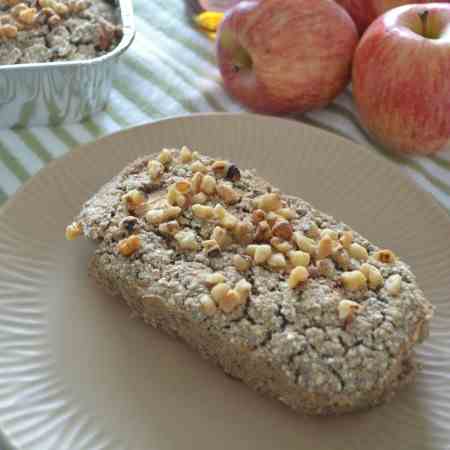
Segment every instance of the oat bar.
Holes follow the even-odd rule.
[[[131,164],[84,205],[79,215],[66,230],[68,240],[83,235],[98,243],[90,267],[90,273],[109,292],[122,298],[135,314],[151,325],[183,340],[230,375],[243,381],[257,391],[272,396],[299,412],[318,415],[338,414],[368,408],[389,400],[401,387],[412,379],[416,369],[413,347],[427,336],[433,308],[424,296],[408,266],[391,251],[379,248],[345,225],[317,210],[300,198],[284,195],[250,170],[245,170],[226,160],[215,160],[184,147],[180,150],[167,149]]]

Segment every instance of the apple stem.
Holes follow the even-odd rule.
[[[426,36],[427,36],[427,24],[429,12],[428,10],[424,10],[423,12],[419,13],[419,16],[421,20],[423,29],[423,35]]]

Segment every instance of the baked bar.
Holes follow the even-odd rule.
[[[66,230],[67,239],[73,239],[82,234],[98,243],[90,267],[90,273],[109,292],[124,299],[134,313],[150,324],[184,340],[204,357],[221,366],[226,373],[243,381],[256,390],[276,398],[299,412],[320,415],[338,414],[368,408],[388,400],[413,377],[415,370],[413,347],[427,336],[433,308],[424,296],[409,268],[391,251],[378,248],[344,224],[317,210],[300,198],[284,195],[250,170],[244,170],[225,160],[214,160],[184,147],[180,150],[168,149],[132,163],[84,205],[78,217]]]

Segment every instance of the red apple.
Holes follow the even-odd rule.
[[[408,5],[391,10],[376,20],[365,33],[356,50],[353,65],[353,93],[361,121],[371,134],[385,146],[399,152],[429,154],[441,149],[450,139],[450,5],[433,3],[425,5]]]
[[[348,84],[351,73],[351,62],[358,39],[356,27],[347,12],[332,0],[263,0],[241,2],[226,13],[218,32],[217,45],[217,57],[226,90],[234,97],[250,108],[258,112],[275,113],[301,112],[325,106],[335,98]]]
[[[402,5],[411,4],[419,4],[430,3],[430,0],[349,0],[334,0],[346,9],[355,22],[361,35],[365,30],[376,18],[389,10]],[[449,3],[448,1],[440,0],[434,0],[435,3]]]

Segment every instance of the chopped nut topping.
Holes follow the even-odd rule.
[[[221,225],[225,228],[229,230],[233,230],[236,226],[238,223],[238,219],[233,215],[227,212],[221,221]]]
[[[381,250],[377,251],[374,255],[374,258],[378,261],[388,264],[395,262],[396,258],[395,254],[390,250]]]
[[[122,200],[126,202],[128,211],[132,212],[138,207],[144,203],[146,199],[145,194],[141,191],[134,189],[123,195]]]
[[[201,192],[201,186],[204,176],[202,172],[197,172],[193,175],[191,183],[192,187],[192,191],[196,194]]]
[[[224,297],[219,301],[219,308],[225,313],[229,313],[231,312],[238,307],[243,304],[241,297],[237,291],[233,289],[229,289],[226,293]]]
[[[209,256],[218,256],[222,250],[216,240],[212,239],[209,240],[206,240],[202,242],[202,244],[206,254]]]
[[[266,215],[264,211],[260,209],[254,209],[252,213],[252,222],[256,224],[265,220],[266,219]]]
[[[207,316],[212,316],[216,313],[217,309],[217,307],[213,299],[209,295],[205,294],[201,296],[200,301],[201,309],[203,313]]]
[[[0,25],[0,38],[4,37],[8,39],[12,39],[16,38],[18,30],[17,27],[9,24],[3,24],[5,25]]]
[[[152,181],[156,181],[160,179],[164,172],[164,167],[162,163],[158,161],[154,160],[150,160],[147,165],[148,173]]]
[[[79,237],[82,233],[82,229],[81,224],[77,223],[78,222],[73,222],[73,223],[67,226],[65,231],[65,235],[66,239],[70,241],[74,240]]]
[[[317,267],[320,275],[328,278],[332,278],[335,274],[336,270],[334,264],[332,260],[328,258],[327,258],[319,261],[318,260]]]
[[[343,248],[348,249],[352,243],[353,239],[353,233],[350,231],[343,231],[339,239],[340,243],[342,244]]]
[[[341,300],[338,306],[338,312],[339,318],[340,320],[349,321],[353,318],[355,314],[360,313],[362,309],[361,305],[353,301],[347,300]]]
[[[19,3],[10,10],[10,12],[12,15],[17,17],[23,11],[27,10],[28,8],[28,6],[24,3]]]
[[[299,249],[303,251],[312,255],[316,253],[316,242],[299,232],[294,232],[293,234],[293,238]]]
[[[173,236],[180,231],[180,226],[178,222],[174,220],[169,222],[161,223],[158,228],[159,232],[165,235]]]
[[[288,280],[288,284],[289,288],[293,289],[299,285],[307,280],[309,276],[309,272],[308,271],[305,267],[299,266],[293,269],[290,274]]]
[[[191,169],[193,173],[195,173],[199,172],[204,174],[208,172],[208,170],[206,166],[200,161],[196,161],[191,164]]]
[[[180,161],[183,163],[187,163],[192,161],[192,152],[188,147],[184,146],[183,146],[180,151]]]
[[[233,232],[238,241],[243,245],[245,245],[249,244],[253,242],[254,234],[254,229],[253,225],[249,222],[245,221],[241,221],[237,223],[237,224],[234,228]]]
[[[208,285],[212,286],[216,285],[220,283],[224,283],[225,282],[225,278],[223,274],[219,272],[213,272],[215,273],[207,274],[205,277],[205,281]]]
[[[175,187],[178,192],[182,194],[187,194],[191,189],[191,182],[187,180],[182,180],[175,183]]]
[[[272,237],[272,231],[270,226],[267,221],[263,221],[259,223],[258,224],[256,230],[255,238],[256,242],[264,242],[269,241]]]
[[[368,263],[361,264],[360,270],[364,275],[368,281],[369,287],[371,289],[376,289],[383,286],[384,280],[378,268]]]
[[[163,149],[160,153],[158,157],[159,162],[165,166],[169,165],[172,161],[172,155],[169,149]]]
[[[252,286],[247,280],[243,279],[241,279],[235,286],[234,290],[238,293],[239,296],[242,303],[245,303],[247,300],[251,291]]]
[[[214,208],[214,214],[215,218],[221,221],[222,220],[225,218],[226,212],[225,208],[220,204],[217,204]]]
[[[385,283],[385,286],[389,294],[395,296],[399,295],[401,291],[402,285],[402,279],[400,275],[396,274],[389,276]]]
[[[297,218],[297,214],[295,210],[290,208],[282,208],[276,211],[276,213],[280,216],[288,220],[291,220]]]
[[[214,229],[211,236],[211,239],[213,239],[217,242],[221,249],[223,249],[230,245],[232,241],[231,237],[225,229],[218,226],[214,228]]]
[[[193,151],[192,154],[192,160],[198,160],[200,159],[200,155],[198,151]]]
[[[356,243],[354,243],[349,246],[348,252],[349,251],[350,256],[360,261],[366,261],[368,258],[368,253],[365,247],[362,246]]]
[[[292,245],[288,242],[283,240],[278,237],[272,237],[270,241],[270,243],[275,250],[282,253],[287,253],[293,249]]]
[[[365,289],[367,286],[367,278],[360,270],[345,272],[341,275],[341,279],[343,284],[345,288],[351,291],[357,291],[355,290]]]
[[[216,303],[220,303],[225,297],[227,293],[230,289],[230,285],[228,283],[220,282],[213,287],[211,291],[211,295],[214,300]]]
[[[282,205],[280,195],[277,193],[268,193],[260,196],[255,199],[255,201],[257,208],[261,209],[267,212],[270,211],[276,211],[282,208]]]
[[[239,202],[241,197],[240,196],[232,187],[225,183],[219,183],[217,186],[217,192],[219,196],[225,203],[229,205],[234,204]]]
[[[293,232],[293,228],[291,224],[287,221],[285,220],[281,220],[283,221],[276,222],[272,229],[272,234],[277,237],[288,241],[292,238]]]
[[[256,245],[254,251],[254,259],[255,263],[259,265],[264,263],[268,261],[272,254],[272,250],[270,245],[266,245],[262,244],[264,245]]]
[[[26,25],[32,25],[34,22],[37,16],[37,10],[34,8],[27,8],[18,13],[18,21],[19,21]]]
[[[204,193],[208,195],[212,195],[215,193],[216,189],[216,182],[215,178],[209,175],[205,175],[202,180],[201,183],[200,188]]]
[[[192,204],[204,204],[208,201],[208,197],[203,193],[201,192],[197,194],[195,194],[192,198]]]
[[[272,228],[278,220],[279,222],[281,218],[282,219],[278,214],[272,211],[271,211],[266,214],[266,220]]]
[[[192,211],[195,217],[204,220],[212,220],[214,217],[214,209],[211,207],[198,204],[196,204],[192,206]]]
[[[317,251],[317,259],[323,259],[328,257],[332,255],[333,249],[333,241],[329,234],[326,234],[320,239]]]
[[[120,254],[127,257],[130,256],[140,249],[141,245],[141,242],[139,237],[135,235],[133,235],[129,237],[122,240],[118,243],[118,250]]]
[[[189,231],[182,230],[177,233],[174,236],[181,250],[190,251],[194,251],[198,250],[199,246],[198,242],[197,242],[195,233],[193,231],[189,230]]]
[[[322,238],[326,236],[328,236],[333,240],[338,240],[338,233],[337,231],[326,228],[321,231],[320,236]]]
[[[350,257],[347,251],[343,249],[339,249],[333,253],[332,257],[333,259],[336,263],[339,268],[343,270],[347,270],[350,266],[351,260],[350,262]]]
[[[212,171],[217,175],[224,177],[226,174],[228,170],[229,164],[229,162],[224,160],[220,160],[214,162],[211,167]]]
[[[302,267],[307,267],[310,263],[310,254],[302,251],[291,251],[289,252],[288,253],[288,257],[291,264],[295,267],[301,266]]]
[[[284,269],[286,268],[287,264],[285,257],[282,253],[275,253],[269,258],[268,263],[269,266],[274,269]]]
[[[160,223],[176,219],[181,213],[181,208],[176,206],[172,207],[168,207],[167,209],[153,209],[148,211],[145,217],[147,221],[151,224],[156,225],[160,224]]]
[[[240,171],[238,167],[236,165],[232,164],[231,163],[227,169],[225,177],[230,180],[234,182],[239,181],[241,177]]]
[[[251,265],[251,260],[247,256],[235,255],[234,255],[232,259],[233,264],[238,271],[241,272],[245,272],[250,269]]]
[[[307,237],[313,239],[318,239],[320,236],[321,235],[320,230],[315,222],[311,222],[304,227],[304,232]]]

